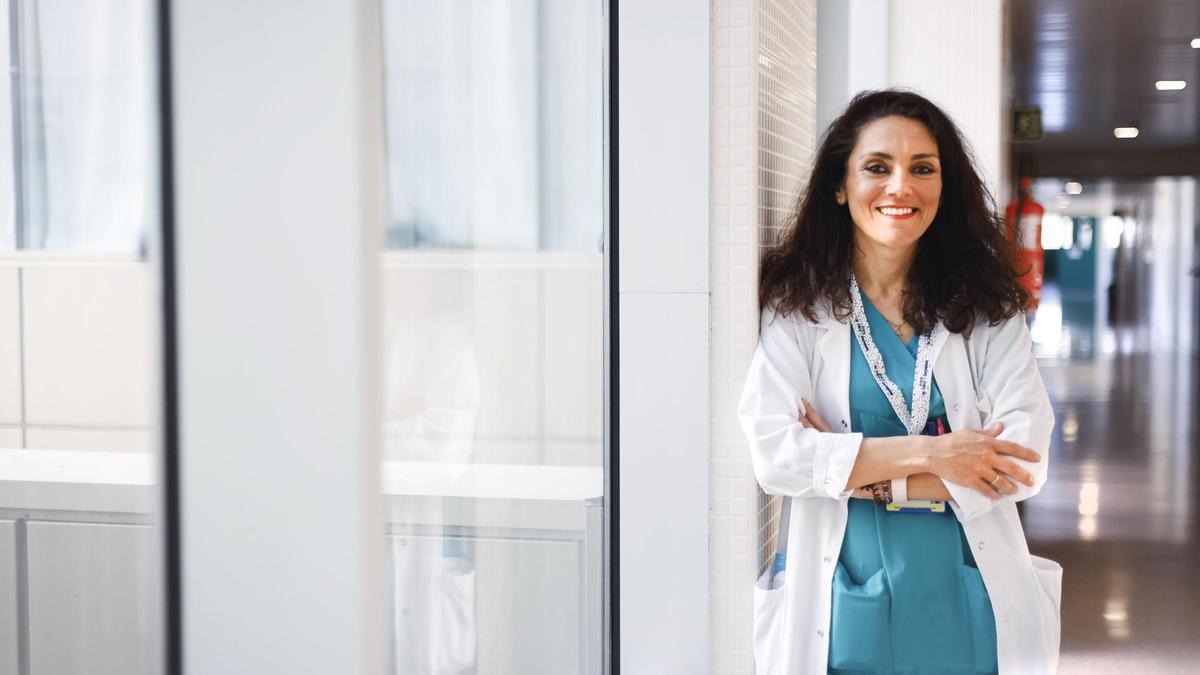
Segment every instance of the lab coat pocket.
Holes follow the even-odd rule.
[[[993,673],[998,669],[997,634],[993,608],[980,572],[975,566],[963,565],[960,569],[963,585],[968,607],[968,618],[970,622],[974,657],[973,672],[982,673]]]
[[[447,557],[442,559],[441,574],[434,579],[437,585],[432,625],[430,663],[432,672],[438,674],[457,674],[475,665],[477,633],[476,614],[476,573],[472,564],[463,558]]]
[[[1042,613],[1045,629],[1048,633],[1048,646],[1057,654],[1059,648],[1061,631],[1061,589],[1063,569],[1057,562],[1036,556],[1031,556],[1034,575],[1043,609]]]
[[[756,666],[755,671],[757,675],[783,675],[787,673],[786,652],[788,637],[784,623],[785,615],[785,605],[786,571],[776,574],[771,588],[766,587],[773,569],[769,569],[758,578],[754,588],[754,653]]]
[[[890,667],[893,652],[890,625],[890,586],[885,570],[881,569],[859,586],[855,583],[843,566],[839,562],[834,575],[829,657],[829,666],[841,670],[874,672],[883,665]]]

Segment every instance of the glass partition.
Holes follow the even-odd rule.
[[[384,0],[389,214],[382,259],[385,492],[388,500],[394,660],[396,673],[560,674],[600,672],[603,635],[605,279],[605,89],[608,21],[603,4],[543,0],[457,1]]]
[[[158,395],[161,360],[157,346],[161,323],[156,256],[145,237],[158,225],[155,18],[150,0],[10,0],[0,12],[0,54],[10,76],[0,79],[0,673],[18,675],[151,675],[162,672],[163,603],[158,468],[161,453]]]

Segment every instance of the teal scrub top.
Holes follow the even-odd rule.
[[[991,603],[962,528],[948,504],[944,513],[893,513],[869,500],[850,499],[845,537],[834,576],[829,651],[829,673],[839,675],[865,674],[932,675],[992,674],[997,672],[996,635]],[[851,336],[850,412],[853,430],[867,437],[903,436],[907,433],[870,371],[857,340]],[[873,339],[883,357],[889,378],[902,389],[910,409],[918,340],[915,335],[906,346],[866,296],[862,296]],[[949,432],[944,403],[935,381],[932,387],[927,434],[936,435],[939,421],[944,433]]]

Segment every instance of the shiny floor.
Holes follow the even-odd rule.
[[[1034,323],[1035,349],[1057,416],[1048,483],[1040,494],[1023,505],[1022,518],[1033,553],[1059,561],[1064,566],[1062,655],[1059,674],[1075,675],[1200,673],[1200,491],[1195,488],[1200,475],[1197,406],[1197,361],[1189,340],[1161,339],[1163,326],[1135,325],[1113,329],[1095,317],[1090,303],[1063,304],[1052,289]]]

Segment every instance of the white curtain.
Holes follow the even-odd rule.
[[[19,30],[21,57],[17,91],[21,107],[19,168],[27,248],[60,251],[135,253],[141,251],[148,226],[156,219],[157,174],[154,150],[157,146],[152,9],[149,0],[42,0],[21,3]]]

